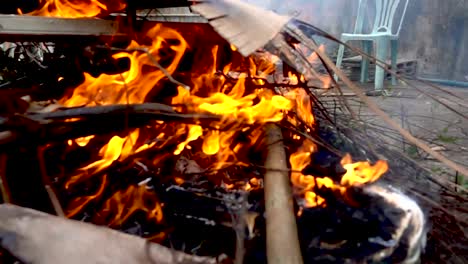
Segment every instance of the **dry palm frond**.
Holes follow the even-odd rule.
[[[237,48],[242,55],[247,56],[264,46],[279,33],[289,20],[289,18],[251,5],[237,0],[208,0],[192,6],[192,10],[200,14],[210,21],[210,25],[223,37]]]

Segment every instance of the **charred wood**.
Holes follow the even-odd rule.
[[[184,114],[176,112],[170,106],[153,103],[130,105],[117,105],[77,108],[66,109],[48,113],[39,113],[13,116],[0,120],[0,129],[5,130],[0,136],[1,142],[8,143],[52,142],[62,141],[95,134],[102,134],[123,131],[130,128],[135,128],[144,126],[158,120],[160,121],[193,123],[219,121],[220,117],[208,114]]]

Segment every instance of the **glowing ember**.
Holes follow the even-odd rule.
[[[83,147],[87,145],[90,141],[92,139],[96,136],[92,135],[90,136],[84,137],[76,139],[75,138],[75,142],[78,146]]]

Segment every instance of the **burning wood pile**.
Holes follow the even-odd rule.
[[[279,70],[280,58],[262,49],[248,56],[223,39],[206,24],[157,24],[136,17],[123,21],[126,35],[120,28],[115,37],[74,43],[60,40],[39,60],[32,62],[44,67],[37,76],[48,80],[32,87],[10,91],[12,103],[2,111],[1,187],[3,202],[30,207],[58,215],[54,217],[40,212],[10,205],[0,205],[0,238],[5,262],[15,258],[27,263],[286,263],[417,262],[424,246],[426,231],[425,218],[419,206],[402,192],[379,181],[389,168],[384,160],[367,161],[360,148],[336,135],[331,117],[312,91],[310,84],[328,86],[333,81],[327,71],[301,64],[285,78]],[[110,1],[56,1],[46,1],[29,15],[80,19],[84,17],[104,17],[128,7],[126,2]],[[309,63],[313,64],[324,58],[323,50],[312,48]],[[295,63],[289,52],[285,61]],[[109,227],[129,235],[93,225]]]

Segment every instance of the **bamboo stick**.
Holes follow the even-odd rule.
[[[275,124],[268,124],[265,129],[266,136],[267,154],[265,163],[265,167],[268,168],[264,178],[266,216],[267,256],[269,264],[298,264],[303,263],[301,254],[293,205],[289,176],[287,170],[286,155],[282,140],[283,140],[281,131]]]

